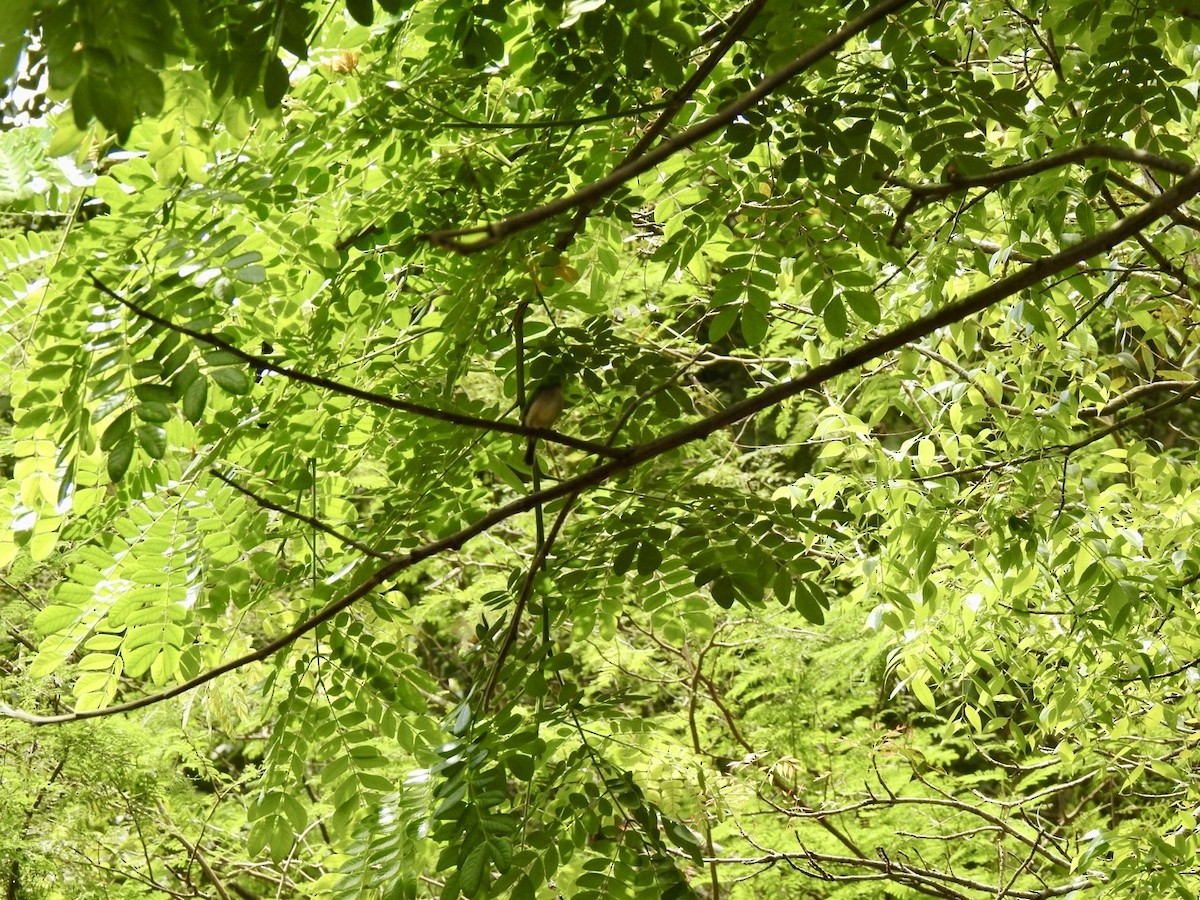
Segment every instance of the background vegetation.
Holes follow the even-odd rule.
[[[8,898],[244,897],[1194,898],[1200,890],[1198,411],[1196,152],[1200,18],[1184,3],[833,2],[268,0],[8,0],[0,17],[0,78],[8,79],[0,143],[0,568],[0,876]],[[563,377],[568,408],[526,467],[520,409],[543,380]]]

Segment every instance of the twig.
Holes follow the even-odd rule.
[[[383,407],[463,426],[497,432],[534,437],[609,457],[620,457],[623,451],[606,447],[593,442],[564,435],[550,429],[534,428],[502,421],[492,420],[442,410],[368,391],[316,375],[312,375],[275,363],[268,358],[249,353],[214,335],[192,329],[172,322],[151,312],[111,289],[93,273],[88,273],[95,288],[132,311],[135,315],[201,342],[225,351],[253,366],[274,372],[292,380],[362,400]]]
[[[304,523],[331,536],[364,554],[377,559],[385,560],[390,558],[388,554],[377,552],[367,545],[339,532],[332,527],[313,517],[305,515],[270,501],[225,475],[215,468],[210,468],[210,474],[251,499],[260,506],[275,511]]]

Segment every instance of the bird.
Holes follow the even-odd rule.
[[[535,389],[527,405],[523,419],[524,426],[530,428],[551,428],[564,409],[564,398],[561,379],[552,378],[544,381]],[[526,464],[532,465],[535,451],[536,438],[531,436],[528,439],[525,457]]]

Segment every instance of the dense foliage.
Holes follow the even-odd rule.
[[[563,0],[537,4],[443,0],[8,0],[0,19],[0,207],[0,467],[0,874],[8,897],[707,897],[1195,897],[1200,891],[1200,677],[1197,273],[1199,18],[1181,5],[1073,0],[1013,3]],[[545,383],[563,384],[567,409],[551,429],[528,430],[520,412]]]

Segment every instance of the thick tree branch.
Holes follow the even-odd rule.
[[[568,196],[489,224],[469,227],[440,229],[425,236],[436,246],[462,253],[476,252],[492,246],[516,233],[569,210],[595,202],[621,185],[654,168],[675,154],[722,130],[738,117],[756,105],[793,77],[803,72],[840,48],[852,38],[892,13],[910,4],[914,0],[884,0],[788,65],[778,69],[745,94],[728,104],[711,117],[687,129],[636,160],[622,165],[609,174]]]
[[[249,353],[218,337],[174,323],[142,307],[111,289],[93,273],[89,275],[95,288],[132,311],[136,315],[161,326],[227,352],[255,367],[271,371],[295,381],[366,401],[378,406],[466,427],[521,436],[530,436],[608,457],[620,457],[624,451],[593,442],[561,434],[551,429],[531,428],[519,424],[487,419],[446,411],[372,392],[316,375],[312,375],[280,365],[266,357]]]
[[[325,623],[400,572],[447,550],[454,550],[503,521],[551,501],[603,483],[644,462],[674,451],[814,388],[835,377],[858,369],[871,361],[996,304],[1085,259],[1110,250],[1200,192],[1200,165],[1188,172],[1187,176],[1147,205],[1111,227],[1056,254],[1044,258],[980,290],[878,338],[873,338],[798,377],[784,381],[714,414],[628,451],[625,456],[599,465],[585,473],[502,505],[455,533],[412,550],[379,567],[356,588],[255,651],[233,659],[163,691],[109,707],[54,716],[40,716],[0,704],[0,714],[33,724],[52,724],[124,713],[178,696],[245,665],[266,659]],[[1175,401],[1189,394],[1185,390]]]

